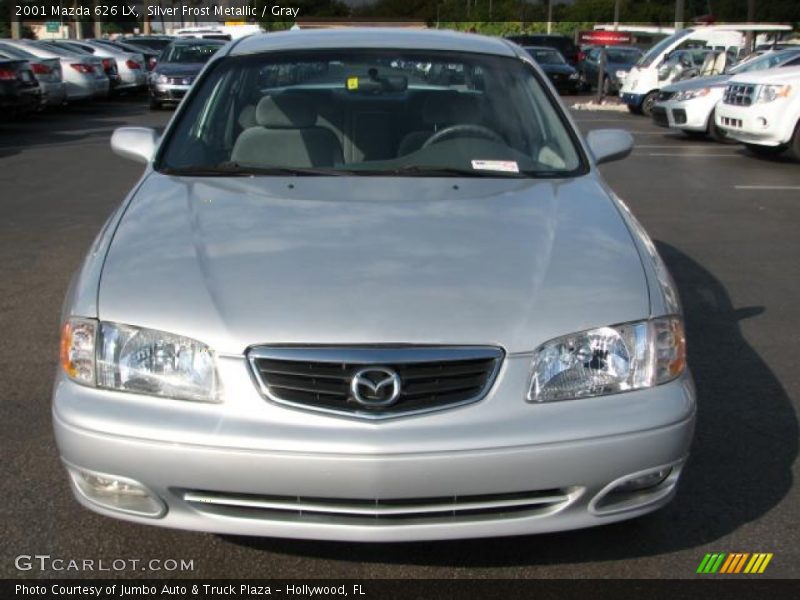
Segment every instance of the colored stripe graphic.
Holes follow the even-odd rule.
[[[706,554],[696,572],[706,574],[717,572],[722,564],[726,556],[726,553],[715,553],[711,554]]]
[[[742,573],[747,574],[759,574],[763,573],[774,555],[773,553],[746,553],[739,552],[735,553],[706,553],[696,571],[698,574],[738,574]]]

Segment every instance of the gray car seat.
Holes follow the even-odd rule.
[[[257,166],[294,167],[331,167],[343,162],[342,147],[335,135],[328,129],[316,126],[317,112],[311,100],[299,94],[287,94],[278,96],[267,96],[261,99],[255,109],[255,126],[245,129],[236,140],[231,156],[231,160],[241,164]]]
[[[421,148],[425,141],[437,131],[445,127],[457,124],[477,124],[480,120],[480,107],[477,98],[457,92],[434,92],[425,99],[422,108],[422,122],[431,128],[427,130],[414,131],[404,136],[398,147],[397,156],[403,156]]]

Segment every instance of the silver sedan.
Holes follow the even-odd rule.
[[[90,57],[84,57],[71,53],[65,53],[30,40],[1,40],[0,44],[11,46],[24,50],[42,59],[56,59],[60,61],[63,80],[66,86],[66,96],[68,101],[76,101],[94,98],[108,92],[108,80],[102,72],[98,73]]]
[[[111,139],[113,151],[146,165],[141,179],[103,228],[69,287],[62,318],[61,359],[53,396],[54,432],[76,499],[92,511],[138,523],[232,534],[362,541],[397,541],[527,534],[600,525],[652,512],[672,499],[688,455],[695,422],[695,392],[687,365],[683,320],[675,287],[648,234],[602,179],[598,164],[625,157],[633,146],[629,133],[599,129],[582,138],[542,72],[520,48],[503,40],[467,34],[375,28],[277,33],[249,37],[221,49],[206,65],[163,134],[147,128],[120,128]]]

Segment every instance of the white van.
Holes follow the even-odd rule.
[[[632,112],[650,115],[658,90],[671,82],[670,76],[673,71],[660,69],[673,51],[698,48],[708,48],[720,51],[737,58],[745,43],[745,34],[750,31],[776,35],[793,30],[790,25],[768,24],[730,24],[707,26],[681,30],[662,40],[652,47],[629,72],[620,91],[621,101],[627,105]]]

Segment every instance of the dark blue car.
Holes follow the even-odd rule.
[[[624,78],[632,67],[641,57],[643,53],[637,48],[629,46],[606,46],[606,63],[603,78],[603,91],[606,96],[616,93],[622,85]],[[589,49],[579,67],[581,82],[586,89],[596,88],[598,84],[602,46],[597,46]]]
[[[559,93],[573,93],[577,92],[580,86],[580,80],[578,71],[575,68],[568,64],[563,56],[559,51],[549,47],[539,46],[528,46],[524,48],[532,58],[543,70]]]

